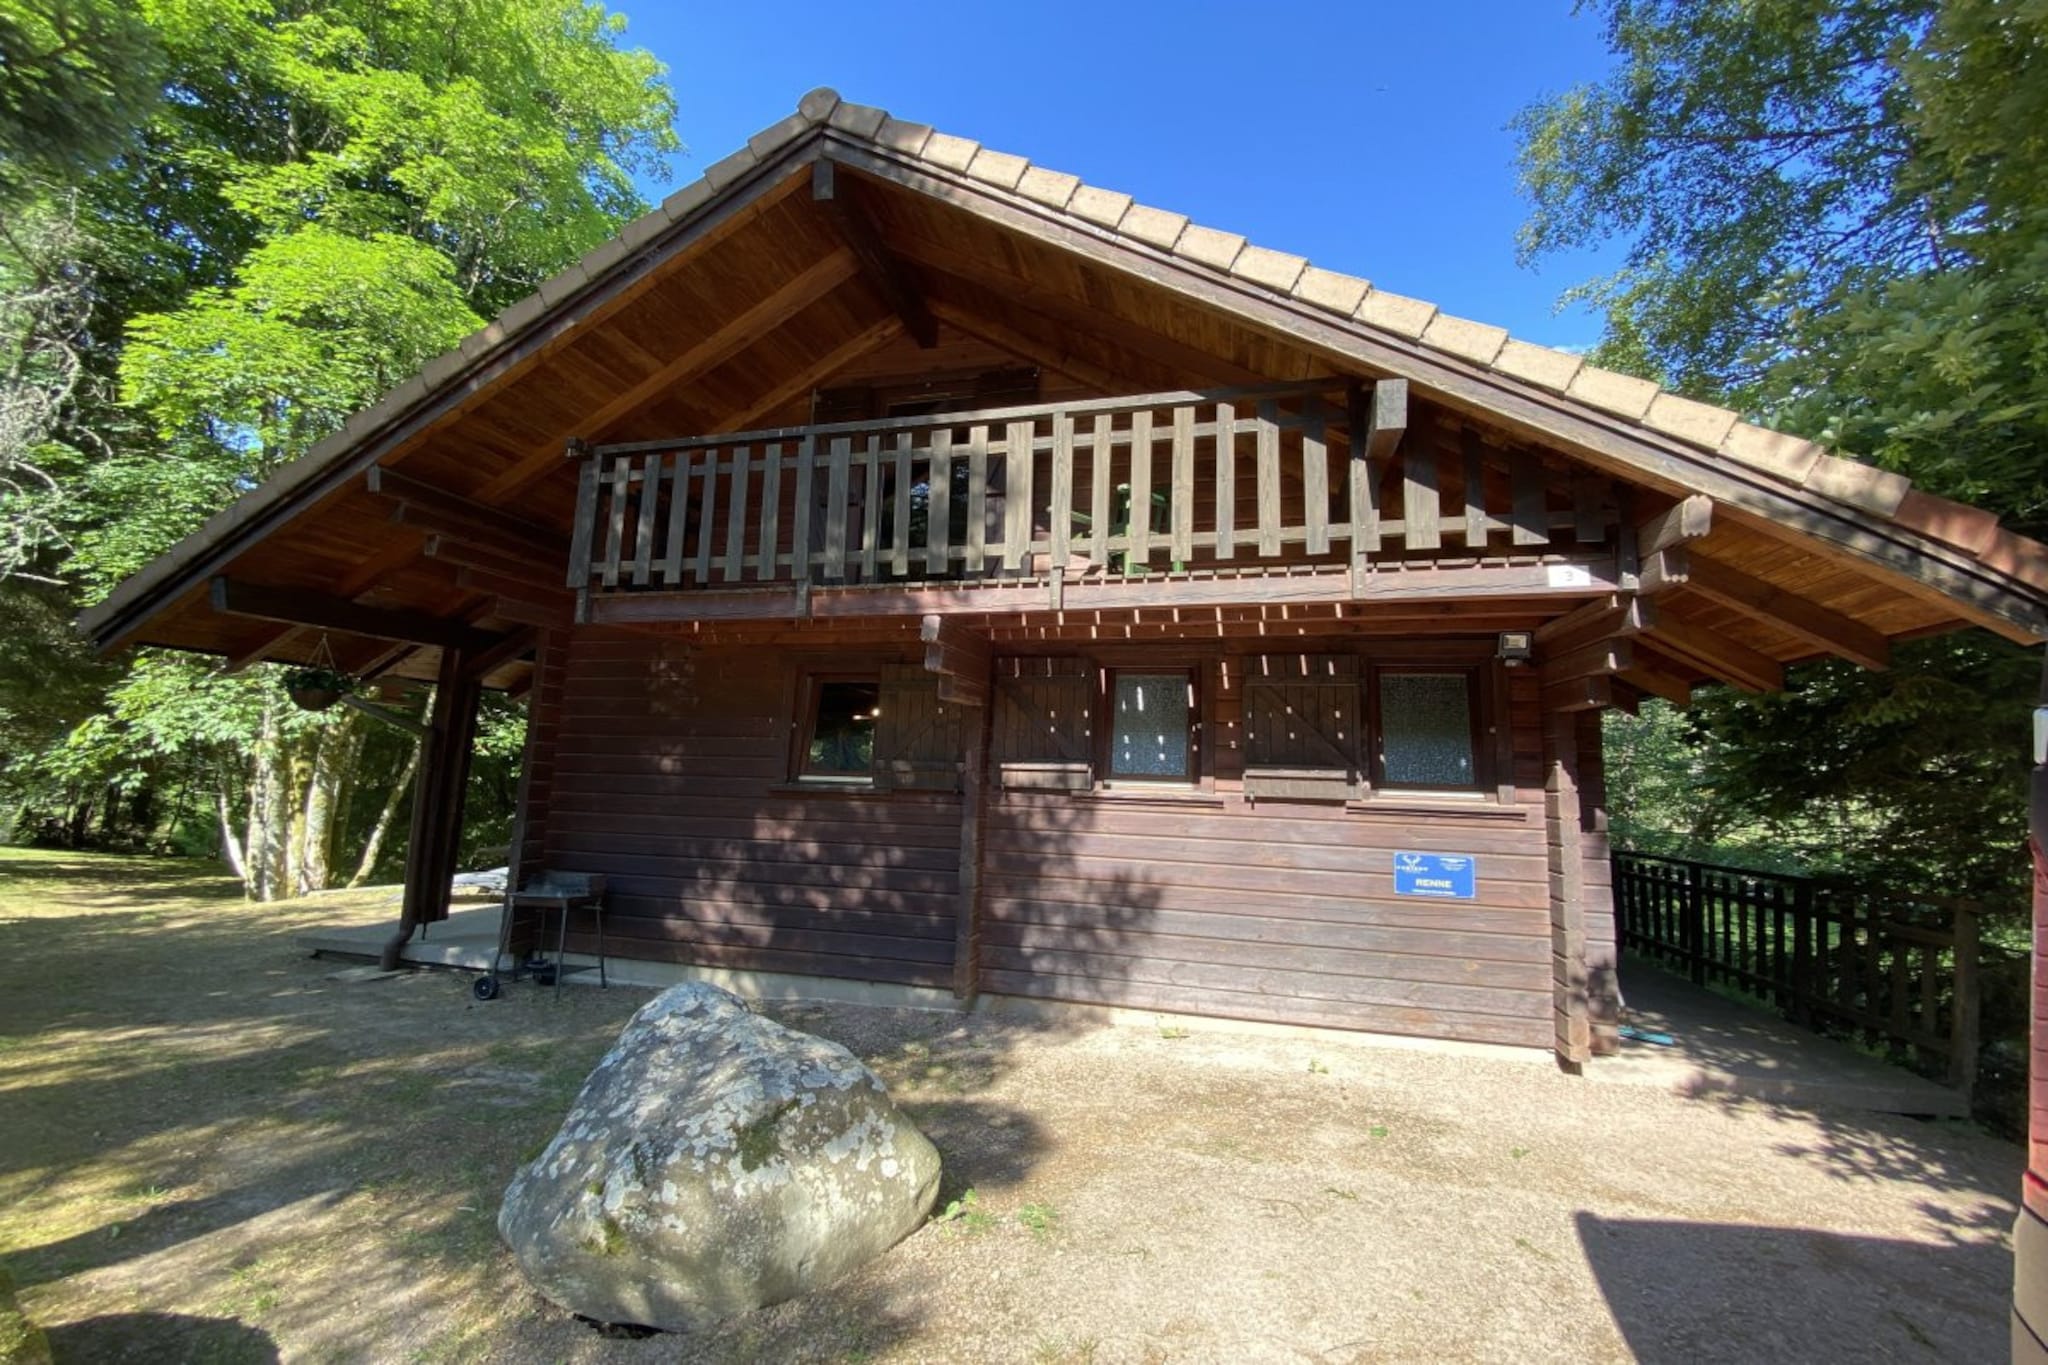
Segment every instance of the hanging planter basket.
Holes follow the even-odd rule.
[[[311,712],[324,711],[334,706],[353,690],[353,680],[335,670],[327,668],[306,668],[292,671],[285,677],[285,688],[292,702],[300,709]]]

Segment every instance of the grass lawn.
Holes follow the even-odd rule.
[[[0,849],[0,1259],[63,1360],[932,1361],[1825,1360],[1983,1361],[2003,1357],[2019,1150],[1968,1125],[1685,1099],[1651,1088],[1567,1077],[1541,1061],[1374,1047],[1338,1036],[1168,1024],[1143,1029],[819,1005],[776,1010],[787,1021],[846,1043],[874,1067],[947,1160],[941,1218],[830,1291],[744,1317],[705,1337],[604,1338],[528,1292],[494,1233],[499,1196],[516,1167],[550,1138],[583,1078],[645,993],[513,986],[499,1002],[473,1003],[466,975],[423,971],[353,983],[291,946],[301,925],[393,921],[392,889],[251,907],[223,875],[185,863]]]

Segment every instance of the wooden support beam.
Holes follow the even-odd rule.
[[[715,431],[737,431],[748,427],[792,401],[809,393],[823,381],[855,361],[894,340],[905,330],[900,319],[891,314],[848,338],[809,364],[787,375],[771,389],[741,407],[714,418],[705,424],[705,429]]]
[[[968,742],[962,769],[960,828],[959,898],[956,923],[953,989],[957,998],[970,1001],[978,994],[982,908],[982,853],[988,781],[988,757],[994,708],[986,704],[970,708],[964,722]],[[991,690],[991,677],[985,672],[978,681],[984,698]]]
[[[1409,417],[1409,385],[1407,379],[1391,378],[1375,381],[1370,387],[1370,393],[1366,408],[1366,431],[1363,453],[1370,458],[1380,460],[1391,457],[1407,428]]]
[[[938,676],[940,700],[954,704],[979,707],[989,704],[988,679],[992,663],[990,642],[986,632],[974,630],[957,618],[928,613],[921,620],[920,638],[925,644],[924,669]]]
[[[1561,1065],[1574,1071],[1592,1056],[1590,981],[1587,965],[1581,778],[1576,711],[1554,710],[1544,717],[1545,809],[1556,1053]]]
[[[1774,692],[1784,689],[1784,668],[1778,661],[1736,641],[1683,620],[1667,612],[1647,637],[1656,647],[1739,687],[1756,692]]]
[[[529,557],[516,558],[444,536],[429,536],[422,552],[426,558],[458,567],[458,582],[464,570],[473,570],[500,582],[520,586],[537,602],[554,601],[568,602],[570,595],[561,574]]]
[[[858,188],[837,176],[835,163],[826,157],[812,163],[812,198],[825,209],[868,280],[923,350],[937,346],[937,324],[909,273],[887,248],[859,200]]]
[[[448,648],[487,649],[499,643],[499,638],[456,621],[420,612],[362,606],[347,600],[299,590],[269,588],[216,576],[210,583],[210,603],[216,612],[412,644]]]
[[[1604,676],[1627,671],[1633,665],[1634,655],[1631,642],[1624,640],[1603,640],[1548,659],[1542,664],[1541,677],[1546,688],[1588,677]]]
[[[1691,705],[1693,680],[1687,674],[1685,665],[1672,662],[1651,650],[1639,646],[1635,649],[1631,668],[1620,675],[1623,680],[1642,692],[1659,697],[1679,707]]]
[[[461,830],[463,807],[481,693],[481,682],[467,670],[468,661],[462,648],[448,648],[443,654],[430,721],[430,733],[423,744],[414,793],[400,920],[397,934],[383,946],[382,965],[388,970],[397,968],[404,944],[421,925],[446,919]]]
[[[770,334],[859,272],[852,251],[843,249],[820,258],[736,316],[696,339],[678,356],[578,420],[578,430],[596,435],[609,431],[648,404],[669,395]],[[538,446],[477,491],[479,500],[494,504],[510,498],[554,471],[561,462],[564,436]]]
[[[1651,518],[1636,530],[1636,542],[1639,556],[1646,559],[1666,549],[1701,539],[1708,535],[1712,527],[1713,500],[1705,495],[1694,495],[1682,499]]]
[[[1621,593],[1607,595],[1541,625],[1534,632],[1535,643],[1549,651],[1567,652],[1602,639],[1632,637],[1649,628],[1657,620],[1656,609],[1652,603],[1632,594]]]
[[[1644,596],[1652,596],[1686,585],[1690,567],[1688,552],[1684,548],[1673,546],[1643,557],[1635,588]]]
[[[1103,394],[1116,394],[1128,388],[1128,380],[1115,372],[1069,353],[1064,346],[1028,333],[1008,324],[984,317],[942,299],[935,298],[930,301],[931,310],[941,321],[972,338],[1030,361],[1044,369],[1053,371]]]
[[[464,664],[468,676],[480,680],[535,648],[538,632],[531,626],[508,633],[490,646],[466,654]]]
[[[1849,618],[1705,556],[1695,555],[1684,586],[1688,592],[1747,615],[1822,650],[1846,658],[1868,668],[1882,671],[1890,666],[1890,646],[1884,635]]]
[[[451,526],[469,528],[482,538],[494,540],[506,535],[516,537],[530,546],[529,555],[548,555],[556,545],[566,553],[566,541],[553,529],[469,499],[413,477],[382,466],[371,466],[365,473],[365,484],[369,492],[408,507],[416,507]]]
[[[1593,676],[1545,686],[1540,695],[1546,712],[1573,712],[1583,710],[1605,709],[1616,704],[1612,679],[1604,676]]]

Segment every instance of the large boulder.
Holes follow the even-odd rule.
[[[845,1048],[763,1018],[730,993],[694,982],[668,989],[641,1009],[587,1080],[561,1129],[542,1154],[513,1178],[499,1215],[499,1228],[529,1280],[551,1301],[594,1320],[679,1330],[702,1328],[727,1317],[821,1288],[883,1252],[922,1223],[937,1191],[941,1164],[935,1148],[896,1109],[881,1082]]]

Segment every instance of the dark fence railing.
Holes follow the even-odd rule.
[[[1617,852],[1613,857],[1617,928],[1624,948],[1705,984],[1732,987],[1780,1009],[1794,1021],[1819,1030],[1848,1033],[1967,1092],[1975,1078],[1979,1028],[1978,911],[1970,902],[1727,867],[1630,852]]]

